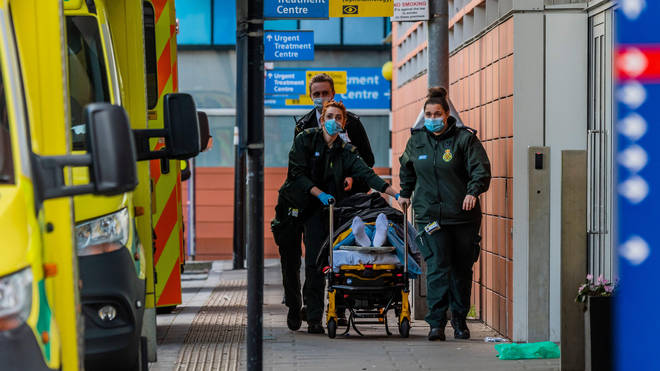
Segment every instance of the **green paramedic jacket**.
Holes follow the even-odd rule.
[[[289,153],[289,162],[287,179],[279,191],[281,196],[295,207],[303,210],[320,202],[310,194],[311,187],[316,186],[339,201],[349,195],[343,190],[343,182],[346,177],[351,177],[363,180],[372,188],[383,193],[389,185],[377,175],[365,163],[359,156],[356,147],[343,141],[338,136],[330,147],[325,143],[322,128],[309,128],[297,135]]]
[[[436,136],[424,128],[413,130],[404,152],[400,158],[400,169],[401,197],[410,198],[414,191],[413,207],[415,215],[415,221],[420,224],[426,224],[436,221],[445,225],[466,223],[479,220],[481,213],[479,201],[471,211],[462,211],[462,204],[466,195],[478,196],[488,190],[491,177],[491,166],[483,146],[471,129],[456,127],[454,118],[450,117],[448,121],[449,128],[443,134]]]

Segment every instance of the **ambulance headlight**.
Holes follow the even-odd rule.
[[[0,331],[6,331],[14,329],[24,323],[27,319],[31,310],[32,294],[32,283],[33,279],[31,269],[27,268],[22,270],[0,278]]]
[[[129,228],[129,214],[126,208],[115,213],[78,224],[75,228],[75,233],[76,245],[78,256],[94,255],[111,252],[121,248],[128,242]]]

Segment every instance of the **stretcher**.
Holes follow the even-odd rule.
[[[391,335],[388,322],[388,311],[395,310],[400,337],[406,338],[409,336],[411,321],[409,298],[409,280],[411,276],[409,269],[409,247],[407,209],[403,215],[403,250],[398,252],[394,246],[375,247],[343,246],[336,248],[338,242],[335,237],[334,222],[335,218],[334,201],[329,206],[329,231],[328,244],[329,248],[328,265],[324,270],[327,282],[328,305],[326,319],[329,338],[336,338],[337,332],[339,311],[348,311],[346,328],[341,335],[347,335],[352,327],[359,335],[364,336],[356,325],[363,324],[383,324],[387,334]]]

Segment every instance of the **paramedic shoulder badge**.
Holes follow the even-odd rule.
[[[446,162],[450,162],[453,158],[453,156],[450,149],[446,149],[444,155],[443,153],[442,159]]]

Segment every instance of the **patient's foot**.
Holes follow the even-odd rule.
[[[377,217],[375,227],[375,232],[373,240],[373,247],[379,247],[383,245],[387,238],[387,234],[388,222],[386,215],[381,212]]]
[[[364,222],[362,220],[359,216],[355,216],[352,222],[352,232],[354,235],[356,241],[359,246],[366,247],[371,246],[371,242],[368,236],[366,235]]]

